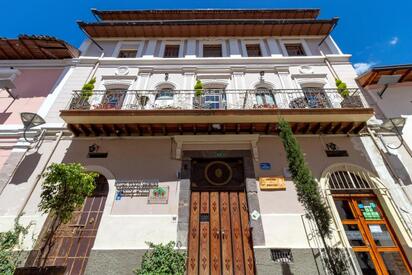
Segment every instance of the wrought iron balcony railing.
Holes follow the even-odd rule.
[[[366,107],[361,96],[360,90],[356,88],[345,91],[346,96],[342,96],[341,90],[335,89],[304,88],[306,89],[276,89],[232,90],[210,89],[200,91],[186,90],[96,90],[91,93],[79,91],[74,91],[73,96],[68,108],[70,110],[155,110],[163,109],[174,110],[188,110],[199,109],[208,110],[219,109],[238,110],[242,109],[246,110],[257,109],[289,109],[312,108],[322,109],[343,108],[361,108]]]

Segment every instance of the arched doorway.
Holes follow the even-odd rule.
[[[358,167],[350,165],[342,165],[329,168],[324,177],[324,187],[330,195],[328,199],[333,201],[332,206],[334,208],[332,212],[336,214],[335,219],[341,221],[338,225],[346,238],[346,242],[350,245],[354,253],[354,259],[363,274],[411,274],[411,269],[401,245],[398,237],[395,233],[392,225],[387,218],[390,214],[387,207],[383,208],[379,197],[384,187],[378,186],[374,176],[370,173]]]
[[[35,249],[31,252],[25,266],[40,269],[42,273],[34,273],[37,274],[47,274],[47,272],[56,272],[52,274],[63,274],[72,275],[78,275],[84,273],[89,256],[95,240],[109,190],[107,179],[103,175],[99,175],[96,179],[96,187],[91,197],[86,198],[81,208],[74,212],[71,220],[65,224],[61,224],[53,235],[49,245],[45,246],[41,238],[47,233],[50,223],[46,222]],[[45,267],[54,267],[44,270],[41,269]]]

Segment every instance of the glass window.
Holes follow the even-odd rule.
[[[368,252],[355,252],[356,256],[357,259],[363,275],[373,275],[377,274],[377,272],[373,263],[371,256]]]
[[[222,57],[222,47],[219,43],[218,45],[203,45],[203,57]]]
[[[247,44],[246,47],[246,49],[248,57],[261,57],[262,55],[261,51],[260,46],[259,44]]]
[[[204,93],[202,97],[202,104],[204,108],[211,109],[220,109],[225,107],[225,96],[224,91],[220,89],[214,89],[216,90],[211,89],[213,90],[204,90]]]
[[[359,228],[357,224],[344,224],[343,226],[347,237],[351,246],[365,246],[365,241],[364,243],[363,237]]]
[[[358,208],[360,209],[365,220],[381,220],[382,218],[376,202],[374,200],[366,199],[360,199],[362,200],[357,200]]]
[[[275,101],[275,100],[271,91],[265,88],[258,88],[257,90],[256,97],[256,101],[258,106],[263,106],[272,107],[276,106]]]
[[[354,219],[354,216],[349,203],[347,200],[335,200],[335,204],[340,217],[342,220],[349,219]]]
[[[178,45],[166,45],[165,48],[163,57],[166,58],[175,58],[179,57],[179,50],[180,46]]]
[[[118,58],[135,58],[137,55],[137,49],[122,49],[119,51]]]
[[[103,100],[102,104],[103,103],[105,108],[121,108],[125,94],[126,91],[125,91],[121,89],[114,89],[110,90],[107,90],[104,96]]]
[[[323,89],[322,88],[314,87],[307,87],[302,89],[305,97],[306,102],[309,108],[327,108],[329,105],[328,99]]]
[[[169,88],[164,88],[166,89],[162,89],[157,93],[156,98],[156,100],[172,100],[173,98],[173,90]]]
[[[375,242],[377,246],[391,247],[395,246],[393,242],[387,227],[383,224],[368,224],[369,229],[373,239]]]
[[[381,252],[381,256],[384,262],[385,266],[387,270],[390,275],[408,275],[409,273],[405,265],[399,252]]]
[[[288,54],[288,56],[306,56],[306,54],[303,48],[302,44],[298,43],[294,43],[296,44],[285,44],[285,47]]]

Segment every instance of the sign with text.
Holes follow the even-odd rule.
[[[271,163],[263,162],[264,163],[260,163],[260,169],[263,170],[270,170],[271,168]]]
[[[116,198],[118,200],[122,197],[146,197],[148,196],[151,189],[157,188],[159,184],[159,180],[157,179],[140,179],[138,180],[117,180],[115,184],[116,189],[117,193]]]
[[[148,199],[148,204],[167,204],[168,202],[169,191],[169,187],[164,187],[158,186],[158,187],[151,189],[150,188]]]
[[[284,177],[261,177],[260,176],[259,181],[260,190],[265,191],[282,190],[286,190],[285,180]]]

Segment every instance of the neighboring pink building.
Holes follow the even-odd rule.
[[[22,137],[23,127],[20,117],[20,113],[25,112],[39,113],[40,115],[45,114],[51,105],[54,98],[54,94],[60,82],[68,72],[71,65],[72,59],[79,56],[79,51],[64,41],[52,37],[44,36],[28,36],[22,35],[15,39],[0,39],[0,192],[9,179],[18,163],[29,145],[18,141]]]

